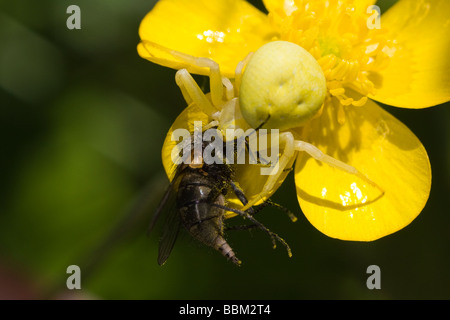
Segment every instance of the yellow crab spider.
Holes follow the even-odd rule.
[[[305,50],[296,44],[284,41],[273,41],[262,46],[254,54],[250,54],[236,67],[234,86],[229,79],[221,75],[219,65],[214,61],[208,58],[199,58],[165,48],[152,43],[144,43],[144,46],[155,46],[180,60],[182,64],[209,69],[210,87],[210,99],[203,92],[187,70],[183,69],[178,70],[175,79],[188,105],[194,103],[212,120],[204,129],[216,126],[221,130],[228,128],[241,129],[262,127],[270,129],[278,129],[282,131],[279,135],[279,144],[283,148],[277,164],[269,175],[259,195],[250,201],[242,210],[245,210],[263,201],[275,186],[281,174],[288,166],[290,161],[297,151],[304,151],[317,160],[361,178],[384,193],[382,189],[355,168],[332,157],[325,154],[312,144],[299,140],[295,140],[294,135],[289,130],[303,125],[319,113],[327,93],[326,81],[321,68],[315,59]],[[246,121],[239,121],[241,116]]]
[[[270,116],[269,120],[263,124],[265,128],[275,128],[281,131],[302,126],[317,114],[324,102],[327,92],[326,79],[318,62],[310,53],[298,45],[287,41],[273,41],[264,45],[257,50],[248,63],[242,77],[242,82],[240,86],[240,94],[239,98],[241,111],[244,117],[252,127],[257,127]]]

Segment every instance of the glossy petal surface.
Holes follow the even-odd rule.
[[[449,57],[450,51],[450,0],[421,0],[417,1],[401,0],[381,16],[381,28],[387,30],[386,37],[395,41],[392,47],[384,50],[391,58],[386,69],[373,73],[369,77],[375,85],[377,91],[372,98],[383,103],[399,107],[410,108],[420,108],[432,106],[443,103],[450,100],[450,61]]]
[[[298,159],[295,169],[295,178],[299,203],[307,219],[319,230],[328,236],[344,240],[371,241],[392,233],[408,225],[421,211],[427,201],[431,185],[431,171],[428,156],[420,141],[406,126],[373,102],[369,101],[364,108],[349,108],[346,114],[346,121],[344,125],[338,125],[335,106],[329,104],[321,117],[311,122],[307,129],[311,138],[307,140],[318,147],[325,153],[355,167],[384,190],[384,194],[377,188],[352,174],[331,167],[303,154]]]
[[[242,60],[248,53],[254,51],[273,37],[276,33],[271,27],[266,15],[245,1],[241,0],[220,0],[216,1],[204,0],[163,0],[158,2],[142,21],[138,32],[142,41],[138,47],[138,52],[142,57],[159,64],[177,69],[186,68],[191,72],[201,74],[207,74],[207,70],[188,64],[160,49],[160,46],[197,57],[208,57],[219,63],[222,72],[228,77],[232,77],[238,62]],[[152,46],[155,42],[158,46]]]

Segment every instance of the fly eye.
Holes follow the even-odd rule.
[[[241,111],[244,118],[254,128],[261,124],[269,117],[271,117],[263,127],[284,130],[304,125],[319,111],[324,102],[327,90],[326,79],[318,62],[309,52],[296,44],[285,41],[274,41],[266,44],[256,51],[248,63],[242,77],[239,99]]]

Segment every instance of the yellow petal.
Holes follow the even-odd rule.
[[[282,16],[287,16],[291,15],[292,12],[297,10],[298,9],[297,5],[294,0],[286,0],[282,1],[278,0],[263,0],[263,2],[267,10],[268,10],[270,14],[271,12],[276,13]]]
[[[245,1],[241,0],[220,0],[216,1],[204,0],[161,0],[155,6],[145,17],[142,21],[139,30],[139,34],[142,41],[137,48],[140,56],[154,62],[173,68],[185,68],[194,73],[205,74],[205,70],[185,63],[167,53],[159,48],[160,46],[197,57],[208,57],[219,63],[222,72],[228,77],[232,77],[238,62],[242,60],[250,52],[254,51],[262,45],[273,38],[275,32],[271,27],[266,15]]]
[[[274,186],[269,193],[265,194],[261,199],[261,191],[263,187],[267,180],[270,176],[261,174],[261,165],[255,164],[239,164],[235,165],[235,180],[239,185],[244,192],[249,202],[258,197],[260,199],[254,205],[258,205],[262,203],[266,200],[270,198],[281,185],[291,170],[288,169],[292,167],[296,157],[293,157],[287,166],[287,170],[284,171],[277,180]],[[241,202],[237,199],[229,198],[228,201],[238,208],[242,208]]]
[[[354,0],[353,2],[355,7],[357,11],[361,11],[367,13],[367,10],[369,6],[376,4],[377,0]]]
[[[288,16],[294,11],[298,9],[298,6],[305,5],[305,1],[287,0],[263,0],[264,5],[269,12],[277,12],[278,14],[282,14]],[[368,6],[375,4],[377,0],[354,0],[353,3],[357,10],[366,12]]]
[[[432,106],[443,103],[450,100],[450,61],[449,57],[450,49],[450,0],[437,0],[419,1],[401,0],[384,14],[381,17],[381,28],[387,30],[386,38],[395,40],[394,46],[385,50],[388,55],[392,56],[386,69],[382,70],[378,73],[374,73],[369,76],[378,90],[372,98],[383,103],[399,107],[412,108],[420,108]]]
[[[162,152],[162,161],[166,174],[171,182],[174,177],[177,166],[174,163],[172,156],[172,152],[173,148],[177,146],[181,141],[177,141],[172,139],[172,135],[175,129],[184,129],[190,132],[194,132],[194,121],[201,121],[205,125],[209,123],[210,121],[207,115],[200,110],[195,104],[192,104],[185,109],[177,118],[172,125],[167,134],[163,145]]]
[[[210,120],[207,115],[200,110],[195,104],[191,104],[179,115],[172,125],[167,134],[162,149],[162,162],[167,175],[171,182],[174,177],[177,166],[172,159],[172,150],[182,141],[172,141],[172,133],[177,129],[185,129],[192,133],[194,130],[194,121],[201,121],[204,126],[208,124]],[[261,174],[261,168],[264,168],[259,164],[235,164],[233,166],[235,171],[234,182],[243,190],[246,197],[250,201],[260,196],[262,188],[270,176]],[[280,176],[271,191],[256,202],[256,205],[260,204],[274,193],[282,183],[290,171],[286,169]],[[231,191],[227,195],[228,206],[239,209],[243,207],[241,201]],[[293,157],[287,167],[290,168],[295,160],[295,157]],[[237,215],[230,212],[226,216],[227,218]],[[270,143],[270,135],[266,138]]]
[[[340,125],[337,120],[337,110],[332,104],[328,104],[321,117],[311,122],[305,130],[310,131],[310,142],[326,153],[354,167],[381,188],[384,192],[359,177],[321,163],[306,155],[299,156],[295,170],[295,178],[299,203],[306,217],[318,230],[331,237],[344,240],[371,241],[395,232],[407,226],[422,210],[428,198],[431,185],[431,169],[426,151],[416,136],[402,123],[373,102],[369,100],[363,108],[350,107],[347,111],[345,125]]]

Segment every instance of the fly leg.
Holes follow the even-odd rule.
[[[248,203],[248,200],[245,195],[243,191],[232,181],[230,181],[230,184],[234,192],[238,198],[244,206]],[[254,214],[254,207],[251,207],[246,210],[251,214]]]
[[[297,217],[288,209],[277,203],[276,203],[269,199],[266,199],[262,204],[248,208],[247,211],[248,212],[253,215],[254,214],[260,211],[264,208],[268,206],[272,206],[277,208],[286,213],[293,223],[297,221]],[[234,192],[238,198],[244,206],[247,205],[248,201],[244,193],[234,182],[230,182],[230,184]]]
[[[224,228],[225,231],[237,230],[241,231],[242,230],[247,230],[252,229],[258,226],[254,224],[249,224],[247,225],[239,225],[227,227]]]
[[[272,241],[273,248],[276,248],[276,240],[283,244],[287,248],[288,256],[291,257],[292,253],[290,248],[286,241],[275,233],[271,231],[265,226],[260,222],[252,216],[257,212],[254,207],[248,207],[247,211],[243,211],[214,204],[216,206],[220,207],[225,210],[230,211],[239,215],[251,221],[252,223],[248,228],[256,227],[266,232],[270,237]],[[238,198],[244,206],[248,203],[248,201],[245,195],[241,189],[234,183],[230,182],[232,188]]]
[[[272,206],[284,212],[289,217],[292,222],[296,222],[298,219],[293,212],[281,205],[272,201],[273,200],[267,199],[266,201],[259,205],[251,207],[252,210],[253,208],[253,215],[259,212],[264,208],[268,206]],[[226,227],[225,229],[226,231],[233,230],[246,230],[251,229],[257,227],[257,225],[253,224],[248,224],[250,225],[245,225]],[[231,184],[234,185],[234,183]]]
[[[259,211],[263,208],[268,206],[272,206],[277,208],[287,214],[287,215],[291,220],[292,222],[296,222],[297,220],[297,218],[293,212],[292,212],[288,209],[277,203],[276,203],[269,199],[268,198],[265,202],[253,208],[256,208],[258,212]]]
[[[276,241],[278,241],[284,245],[287,251],[289,257],[292,257],[292,252],[289,246],[286,241],[275,233],[271,231],[265,226],[260,222],[257,220],[248,212],[243,211],[231,208],[217,204],[210,204],[213,206],[223,209],[227,211],[230,211],[239,215],[246,219],[250,220],[255,226],[256,227],[266,232],[270,237],[272,241],[273,246],[274,250],[276,247]]]

